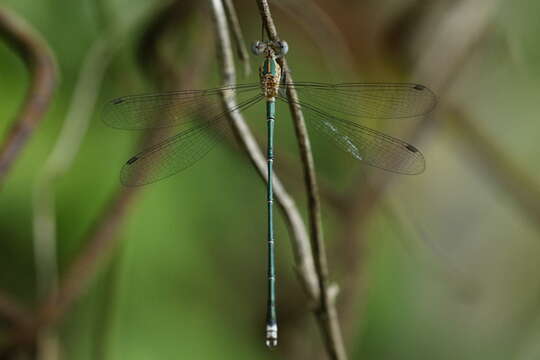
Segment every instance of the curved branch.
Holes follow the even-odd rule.
[[[317,275],[319,291],[318,306],[315,311],[324,337],[327,350],[331,358],[341,360],[347,358],[335,304],[335,297],[336,291],[331,291],[336,286],[330,286],[328,278],[328,269],[326,251],[323,235],[321,216],[321,208],[311,146],[306,127],[303,114],[298,104],[298,96],[294,87],[288,87],[287,93],[301,156],[309,205],[310,231],[313,254]],[[269,7],[267,0],[257,0],[259,11],[270,40],[278,40],[278,34]],[[286,59],[282,58],[282,66],[288,81],[293,82]]]
[[[0,9],[0,34],[18,54],[26,65],[31,76],[30,85],[26,97],[13,125],[4,141],[0,146],[0,184],[4,179],[15,161],[38,124],[44,116],[50,103],[56,85],[57,73],[56,63],[53,54],[43,38],[36,32],[21,18],[13,12],[4,7]]]

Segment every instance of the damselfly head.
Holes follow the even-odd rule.
[[[287,54],[289,48],[287,42],[280,40],[275,41],[269,41],[265,42],[259,41],[252,43],[251,50],[254,55],[262,55],[269,56],[273,55],[277,57],[281,57]]]

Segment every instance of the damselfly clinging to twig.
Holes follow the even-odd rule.
[[[274,124],[276,116],[276,100],[285,103],[290,102],[285,93],[290,88],[294,88],[299,96],[298,104],[304,112],[307,126],[334,141],[336,145],[357,159],[372,166],[400,174],[419,174],[425,169],[425,160],[419,150],[406,142],[358,124],[354,120],[365,118],[376,119],[409,118],[423,116],[433,110],[436,104],[436,96],[426,86],[415,84],[368,83],[352,83],[330,84],[303,82],[290,83],[282,73],[278,60],[289,49],[285,41],[258,41],[251,47],[255,54],[264,56],[264,61],[260,67],[260,83],[247,84],[215,89],[177,91],[155,94],[127,96],[110,101],[106,106],[104,122],[113,128],[142,130],[146,129],[178,126],[183,130],[161,142],[140,152],[128,160],[121,171],[121,181],[128,186],[146,185],[177,173],[187,168],[206,155],[220,139],[224,138],[230,128],[221,98],[222,90],[233,90],[239,100],[234,111],[241,112],[265,99],[266,104],[268,181],[267,190],[268,212],[268,294],[266,340],[268,346],[277,346],[277,327],[275,299],[275,268],[273,218],[273,193],[272,189]]]

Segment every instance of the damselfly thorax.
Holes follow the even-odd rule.
[[[255,42],[252,49],[255,54],[264,54],[265,59],[263,63],[259,68],[259,74],[262,93],[267,100],[274,100],[278,95],[282,72],[279,64],[277,60],[279,56],[281,56],[287,52],[288,48],[287,44],[282,41],[270,42]]]
[[[279,86],[281,78],[281,68],[273,52],[268,51],[269,55],[265,59],[263,63],[259,68],[259,72],[261,87],[265,98],[269,100],[274,99],[278,96]]]

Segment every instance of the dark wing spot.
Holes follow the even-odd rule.
[[[414,86],[414,89],[420,91],[422,91],[426,89],[426,87],[422,85],[418,84]]]
[[[419,150],[413,146],[409,144],[405,145],[405,147],[410,151],[414,153],[420,152],[419,151]]]
[[[136,155],[135,157],[130,158],[126,163],[127,165],[131,165],[132,164],[139,159]]]
[[[119,98],[112,101],[113,106],[114,105],[122,103],[125,101],[123,98]]]

